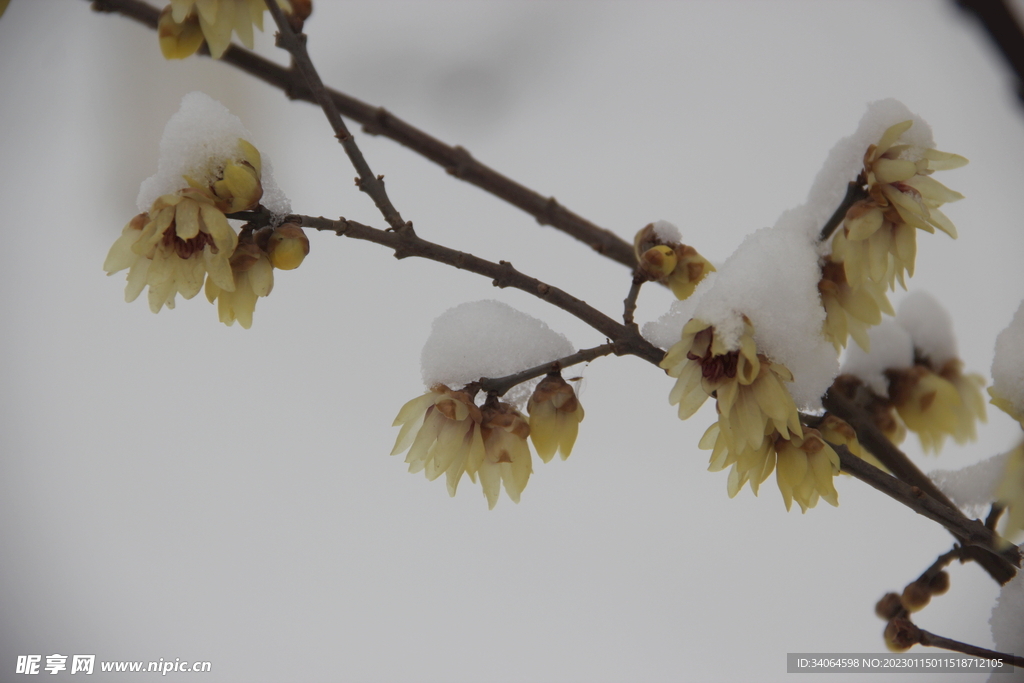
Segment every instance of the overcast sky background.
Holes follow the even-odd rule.
[[[6,213],[0,290],[0,679],[13,675],[17,654],[95,654],[98,660],[209,660],[205,681],[783,681],[787,652],[883,652],[876,599],[910,582],[952,544],[948,532],[853,479],[836,479],[842,505],[787,513],[772,477],[760,494],[726,495],[726,473],[711,473],[696,441],[715,417],[712,401],[685,424],[666,401],[672,381],[651,365],[632,358],[599,359],[584,370],[586,419],[570,460],[539,463],[519,506],[503,497],[491,512],[478,486],[464,481],[456,498],[388,455],[398,431],[389,425],[403,402],[422,393],[418,357],[434,317],[461,302],[495,298],[541,318],[582,349],[605,341],[586,325],[518,291],[494,289],[486,279],[426,261],[397,261],[382,246],[313,234],[311,255],[299,270],[278,273],[272,296],[259,301],[252,330],[224,327],[202,295],[153,316],[144,300],[123,303],[124,274],[106,278],[100,265],[132,214],[139,183],[154,172],[161,130],[185,93],[202,89],[241,118],[298,212],[383,225],[319,111],[209,58],[164,62],[153,31],[70,0],[14,0],[0,22],[0,193]],[[625,238],[651,220],[668,219],[708,258],[722,262],[746,235],[801,202],[833,143],[854,131],[868,101],[895,96],[932,125],[939,149],[964,154],[972,163],[939,179],[968,198],[947,209],[961,238],[920,234],[914,289],[926,289],[951,308],[966,369],[988,375],[994,343],[1023,296],[1024,115],[1009,74],[976,25],[946,2],[414,2],[317,0],[308,28],[310,51],[328,85],[382,106]],[[359,134],[356,138],[399,209],[424,238],[517,266],[618,318],[630,273],[388,140]],[[915,618],[928,631],[991,647],[987,621],[998,589],[977,566],[951,567],[952,589]],[[1020,427],[992,408],[977,444],[924,458],[913,435],[904,447],[926,469],[963,467],[1013,446]],[[668,292],[649,286],[642,292],[638,320],[657,318],[671,303]],[[270,34],[258,36],[257,50],[283,63]]]

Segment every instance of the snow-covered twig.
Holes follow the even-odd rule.
[[[508,390],[517,385],[540,376],[555,372],[559,372],[565,368],[581,363],[590,361],[596,358],[616,353],[619,346],[615,343],[608,343],[596,347],[582,350],[549,363],[542,364],[515,374],[497,378],[482,378],[476,383],[480,389],[498,396],[505,394]]]

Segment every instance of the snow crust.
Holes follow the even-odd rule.
[[[258,147],[238,117],[230,113],[225,106],[204,93],[196,91],[183,96],[179,109],[166,124],[160,144],[157,173],[141,183],[137,203],[140,211],[145,213],[159,196],[171,193],[188,186],[182,175],[188,175],[205,185],[217,177],[223,160],[240,158],[238,143],[239,137]],[[271,161],[261,152],[261,182],[265,193],[260,203],[277,215],[290,213],[290,203],[273,178]]]
[[[994,499],[996,491],[1005,472],[1009,454],[1000,454],[958,470],[935,470],[927,474],[946,495],[970,517],[980,517],[984,515]]]
[[[422,350],[421,363],[423,381],[427,388],[441,382],[454,389],[484,377],[499,377],[515,373],[574,353],[575,349],[565,336],[552,330],[547,324],[504,303],[492,299],[462,304],[450,309],[434,320],[431,332]]]
[[[914,120],[914,125],[900,137],[901,142],[928,148],[935,147],[930,126],[896,99],[889,98],[870,103],[854,134],[839,141],[828,154],[824,165],[812,184],[806,205],[810,212],[810,220],[819,227],[823,226],[844,198],[848,183],[856,179],[863,167],[864,156],[869,145],[878,143],[883,133],[891,126],[907,120]]]
[[[655,236],[663,242],[668,243],[682,243],[681,233],[678,228],[673,224],[666,221],[660,220],[653,223],[653,232]]]
[[[991,371],[994,391],[1009,401],[1018,414],[1024,414],[1024,301],[1022,301],[1008,327],[998,334],[996,339],[995,350]]]
[[[1019,572],[1014,578],[1002,587],[990,617],[989,623],[996,651],[1018,654],[1024,652],[1024,572]],[[1020,669],[1015,669],[1015,674],[1010,676],[994,672],[988,680],[995,682],[1002,681],[1021,680]]]
[[[937,371],[946,361],[957,357],[957,346],[953,328],[953,320],[949,313],[936,298],[926,292],[916,291],[905,297],[898,308],[896,320],[909,334],[914,346],[922,356],[927,357]]]
[[[914,345],[910,333],[894,319],[886,318],[879,325],[868,328],[868,333],[871,352],[866,354],[857,344],[850,344],[842,368],[842,373],[853,375],[861,379],[877,396],[888,397],[888,381],[884,374],[885,369],[910,368],[914,363]]]

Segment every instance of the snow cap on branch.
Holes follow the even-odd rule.
[[[431,332],[422,350],[421,366],[424,383],[428,388],[440,383],[457,388],[484,377],[503,377],[572,354],[576,350],[565,336],[550,329],[547,324],[494,299],[461,304],[450,309],[434,320]]]
[[[146,212],[157,198],[189,186],[183,176],[187,175],[206,187],[216,178],[224,159],[238,157],[238,140],[243,139],[254,145],[251,134],[247,131],[238,117],[230,113],[225,106],[204,93],[196,91],[184,96],[179,109],[166,124],[160,144],[157,174],[142,182],[137,201],[139,211]],[[261,179],[263,190],[261,202],[271,212],[282,216],[290,212],[290,203],[273,178],[270,162],[265,154],[261,154],[262,168]]]

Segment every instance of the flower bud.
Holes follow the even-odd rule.
[[[301,227],[295,223],[286,223],[275,229],[270,235],[267,245],[268,254],[274,267],[283,270],[290,270],[299,267],[309,252],[309,241]]]
[[[648,276],[659,280],[668,277],[676,268],[678,261],[675,252],[671,247],[664,245],[658,245],[649,249],[640,255],[639,262],[640,267]]]
[[[929,582],[928,586],[930,593],[934,596],[944,595],[950,588],[950,575],[945,571],[939,571]]]
[[[930,601],[932,593],[929,589],[928,585],[915,581],[906,586],[901,597],[901,602],[905,609],[910,612],[916,612],[924,608]]]
[[[876,603],[875,610],[876,615],[882,619],[888,621],[896,617],[904,609],[899,595],[895,593],[891,592],[886,594]]]
[[[158,24],[158,35],[161,51],[165,59],[183,59],[195,53],[203,43],[204,39],[197,14],[191,11],[181,23],[175,23],[172,17],[172,9],[169,4],[161,13]]]
[[[883,635],[887,648],[893,652],[904,652],[910,649],[914,645],[920,642],[920,629],[907,619],[898,617],[891,620],[886,627]]]
[[[584,411],[578,400],[572,387],[558,374],[550,374],[538,384],[528,403],[530,435],[537,453],[544,462],[549,462],[558,450],[563,461],[569,456],[578,434],[578,427],[584,416]]]

